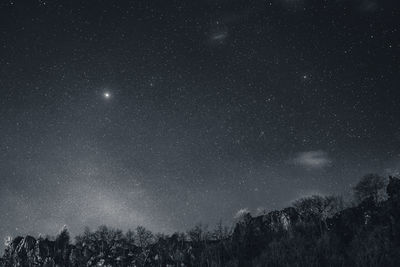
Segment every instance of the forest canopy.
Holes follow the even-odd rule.
[[[185,233],[175,233],[171,235],[155,234],[141,226],[127,232],[103,226],[93,231],[88,228],[72,242],[68,229],[64,228],[55,238],[45,237],[19,236],[9,240],[1,261],[1,266],[156,266],[400,266],[400,179],[393,177],[385,178],[376,174],[367,174],[353,187],[355,204],[344,203],[341,197],[315,195],[294,201],[292,206],[281,210],[271,211],[255,217],[245,211],[234,226],[230,228],[220,223],[211,231],[206,225],[198,224]]]

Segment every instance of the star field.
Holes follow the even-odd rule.
[[[103,224],[126,229],[142,225],[156,232],[184,231],[199,221],[213,226],[220,218],[229,225],[238,211],[272,210],[286,206],[295,199],[310,194],[346,194],[361,176],[370,172],[385,174],[399,172],[400,168],[400,75],[400,5],[395,1],[353,0],[276,0],[128,1],[7,1],[0,3],[0,170],[0,236],[22,234],[55,233],[66,224],[73,234],[79,234],[86,225],[93,228]]]

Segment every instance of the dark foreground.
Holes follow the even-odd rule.
[[[176,233],[170,236],[160,234],[154,235],[143,227],[124,233],[119,230],[102,227],[93,232],[88,229],[71,244],[68,230],[64,229],[56,238],[46,237],[18,236],[8,242],[0,266],[400,266],[400,179],[390,177],[388,181],[376,175],[366,175],[353,190],[358,204],[349,205],[345,208],[341,198],[314,196],[298,200],[291,207],[254,217],[247,213],[243,214],[232,230],[219,224],[214,231],[208,231],[206,227],[199,225],[186,233]]]

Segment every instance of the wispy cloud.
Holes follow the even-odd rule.
[[[320,150],[316,150],[318,151],[310,151],[302,152],[298,153],[295,157],[291,162],[296,165],[306,168],[311,169],[320,169],[324,168],[328,166],[332,163],[332,161],[329,157],[327,152]]]

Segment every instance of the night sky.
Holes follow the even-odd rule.
[[[55,234],[66,224],[73,235],[79,234],[86,225],[93,229],[102,224],[127,230],[141,224],[156,232],[184,231],[200,222],[214,226],[220,219],[231,225],[237,211],[246,209],[255,214],[261,209],[270,210],[286,207],[295,199],[312,194],[349,194],[351,188],[364,174],[372,172],[384,175],[398,173],[400,169],[400,5],[397,0],[196,0],[124,1],[116,0],[68,1],[54,0],[1,0],[0,8],[0,236],[23,234]]]

